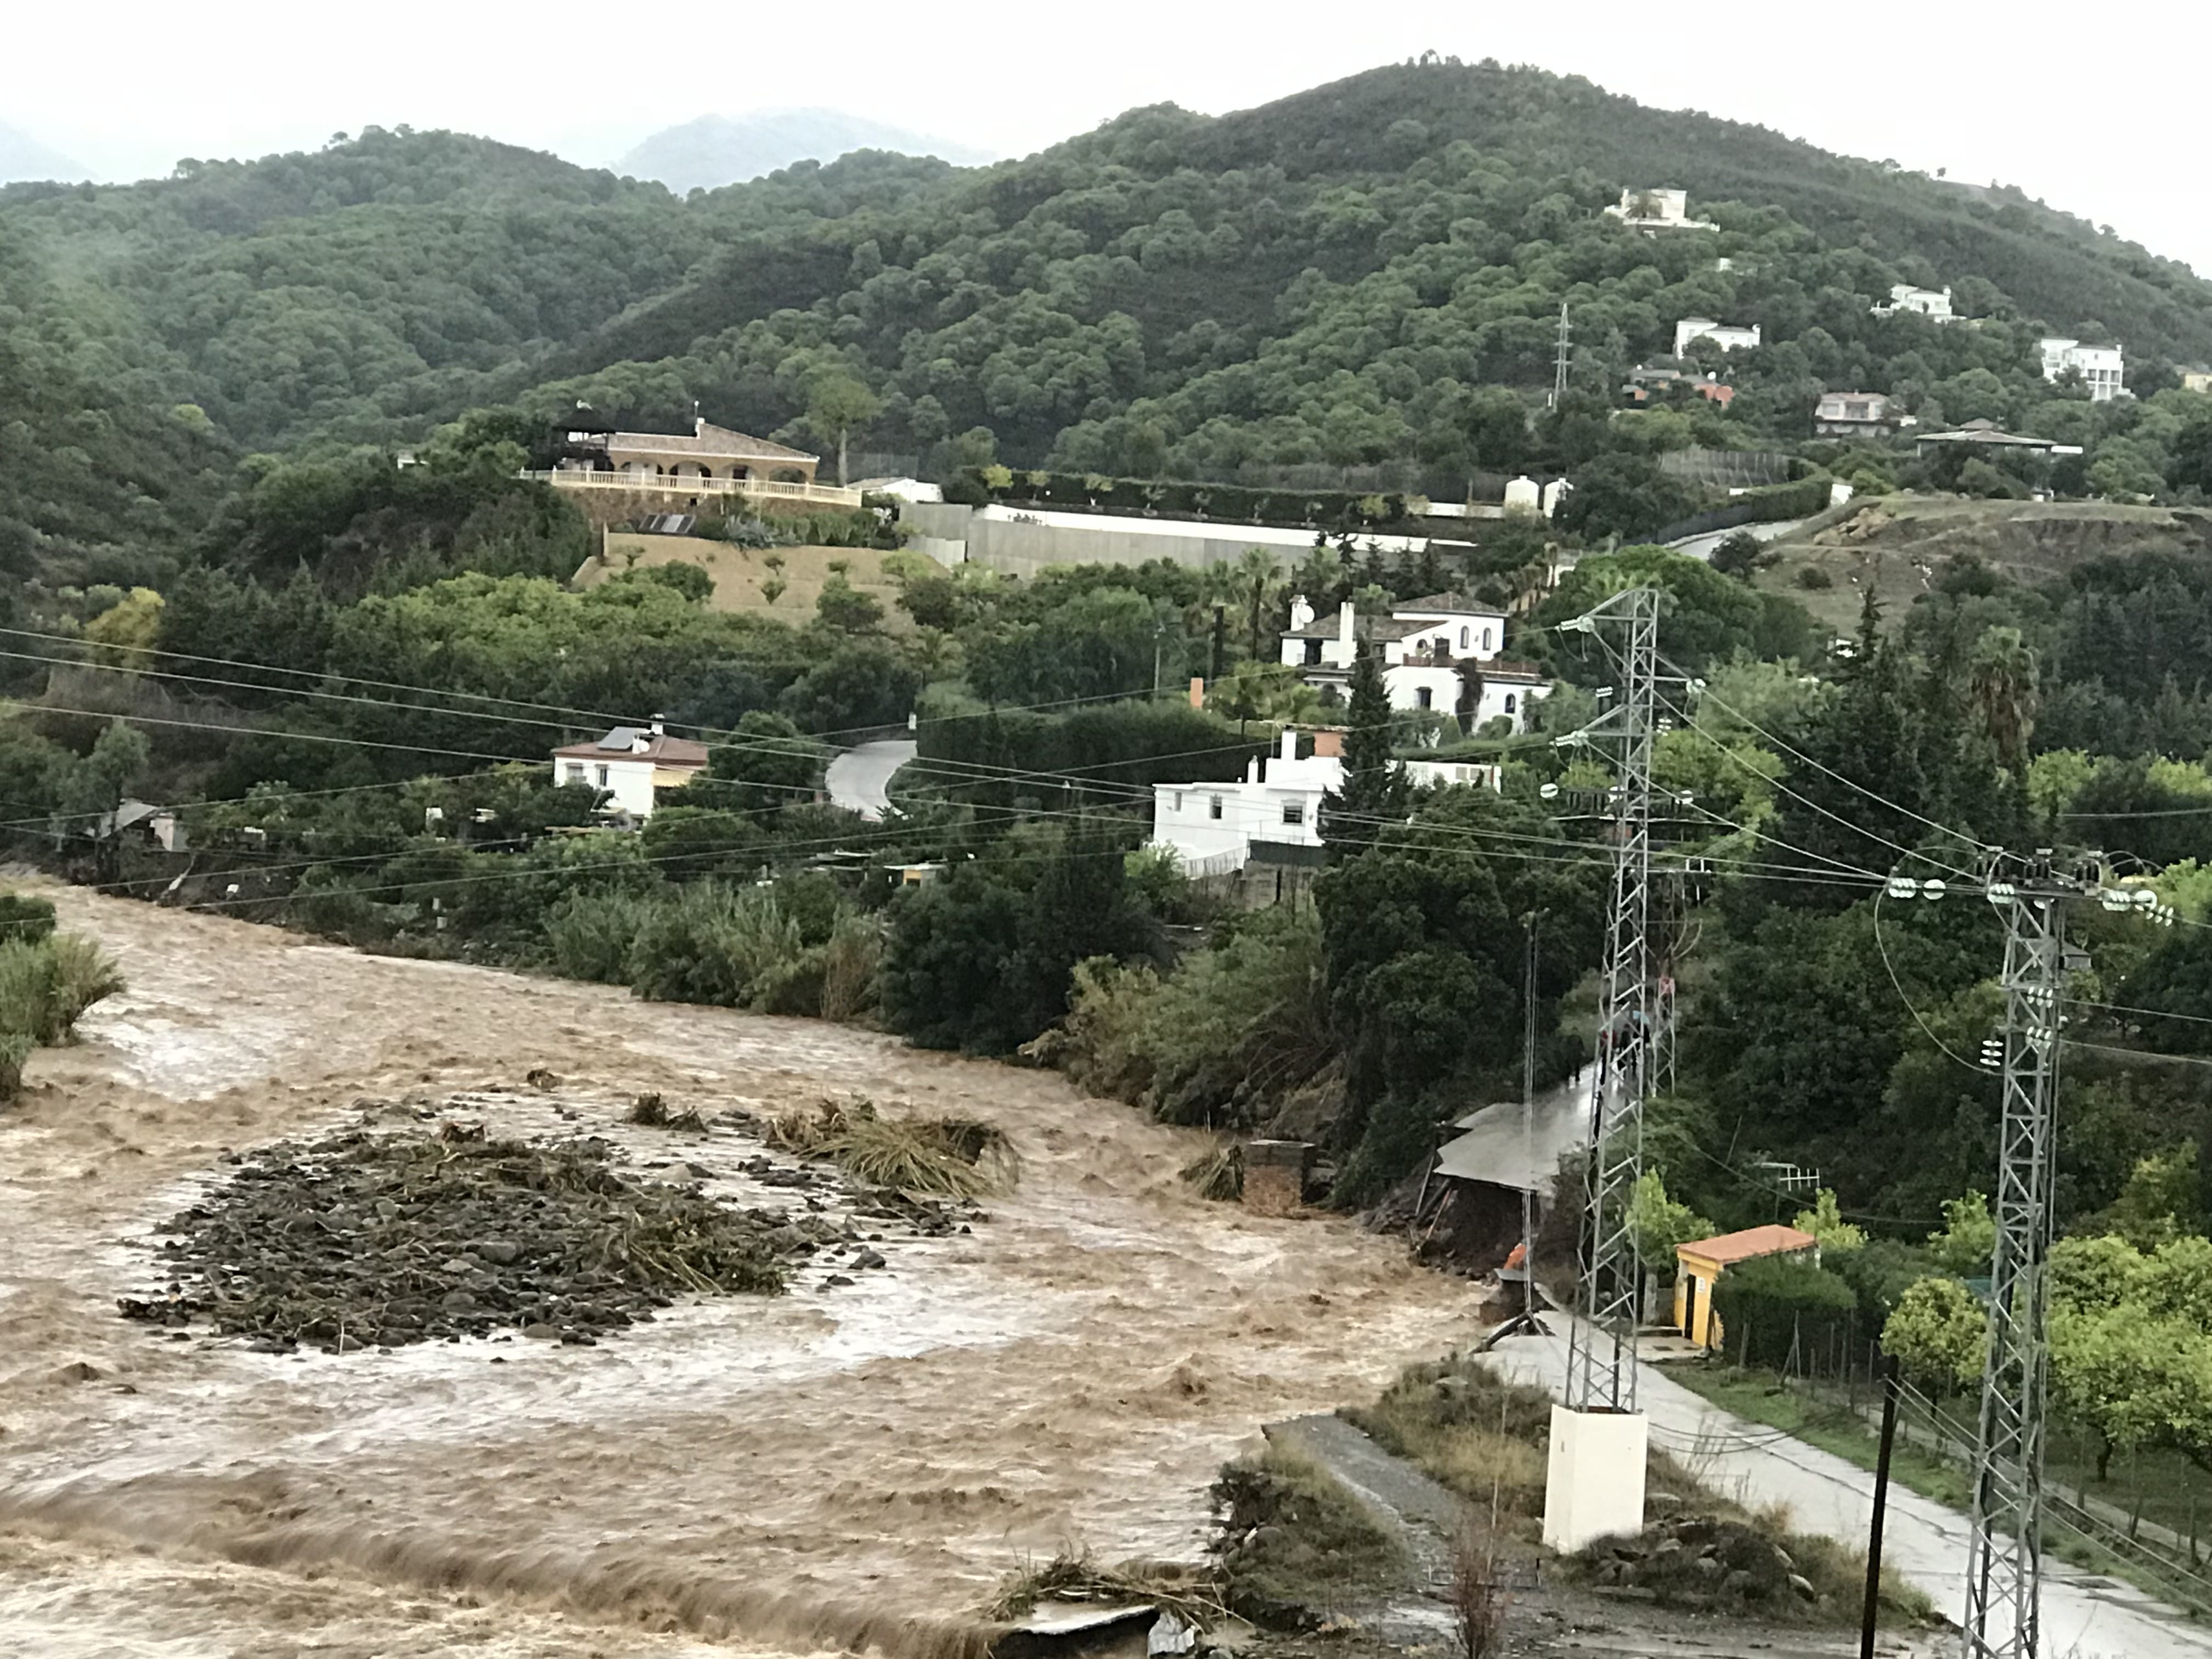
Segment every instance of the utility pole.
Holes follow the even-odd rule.
[[[1556,345],[1554,384],[1547,407],[1555,410],[1562,404],[1566,391],[1571,365],[1571,332],[1567,303],[1563,299],[1559,312]]]
[[[1536,1008],[1538,954],[1537,913],[1532,912],[1525,918],[1526,937],[1523,994],[1522,1132],[1525,1183],[1522,1191],[1522,1268],[1523,1275],[1522,1319],[1525,1324],[1534,1324],[1534,1256],[1535,1176],[1533,1126],[1538,1024]]]
[[[1571,1329],[1565,1402],[1553,1409],[1544,1532],[1547,1547],[1565,1553],[1577,1551],[1595,1538],[1637,1530],[1642,1525],[1647,1425],[1637,1409],[1636,1334],[1641,1314],[1641,1272],[1630,1235],[1628,1213],[1642,1166],[1641,1132],[1657,1003],[1650,936],[1652,757],[1656,725],[1659,594],[1651,587],[1626,590],[1560,627],[1566,632],[1617,632],[1622,685],[1612,711],[1576,737],[1577,742],[1608,738],[1616,749],[1618,781],[1613,818],[1614,873],[1603,969],[1587,1176],[1581,1315]]]

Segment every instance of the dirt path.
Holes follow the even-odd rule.
[[[1267,1420],[1329,1407],[1474,1328],[1472,1295],[1338,1220],[1272,1221],[1194,1200],[1172,1176],[1199,1143],[1037,1073],[906,1051],[887,1038],[823,1024],[638,1002],[603,988],[359,956],[240,924],[54,889],[66,925],[97,936],[121,958],[133,990],[88,1018],[82,1046],[36,1057],[27,1099],[0,1120],[0,1186],[13,1221],[0,1245],[0,1449],[16,1531],[0,1550],[0,1649],[53,1654],[669,1655],[732,1633],[805,1649],[877,1640],[912,1653],[956,1644],[964,1613],[1003,1572],[1075,1541],[1107,1555],[1191,1553],[1214,1467]],[[297,1358],[153,1333],[116,1318],[112,1298],[148,1283],[144,1231],[219,1170],[222,1152],[344,1120],[359,1097],[477,1090],[518,1128],[614,1130],[629,1093],[645,1088],[704,1109],[780,1107],[846,1091],[993,1118],[1011,1132],[1026,1163],[1023,1188],[969,1237],[885,1243],[891,1267],[849,1288],[684,1309],[594,1349],[488,1342]],[[533,1102],[520,1079],[540,1066],[563,1079],[556,1094]],[[711,1164],[741,1144],[709,1136],[680,1152]]]

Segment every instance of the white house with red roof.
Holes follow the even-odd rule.
[[[602,809],[641,822],[651,815],[662,792],[686,786],[707,766],[709,752],[706,744],[666,734],[657,718],[646,727],[617,726],[594,741],[563,746],[552,751],[554,781],[560,786],[586,786],[609,797]]]

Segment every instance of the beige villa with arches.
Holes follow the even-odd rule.
[[[688,498],[731,495],[846,507],[860,505],[860,491],[816,483],[818,456],[713,424],[697,416],[689,434],[611,430],[581,410],[566,432],[559,462],[551,472],[537,475],[557,488],[625,491]]]

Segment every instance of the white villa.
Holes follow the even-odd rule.
[[[1761,343],[1761,325],[1755,325],[1747,327],[1725,325],[1707,317],[1691,317],[1678,320],[1675,330],[1674,354],[1680,360],[1686,352],[1692,343],[1702,339],[1710,340],[1724,351],[1758,348]]]
[[[2056,380],[2069,369],[2078,371],[2094,402],[2106,402],[2127,394],[2124,384],[2124,363],[2122,348],[2085,346],[2076,339],[2049,336],[2039,340],[2043,374],[2046,380]]]
[[[1224,875],[1249,863],[1255,844],[1318,849],[1322,844],[1320,819],[1323,797],[1343,786],[1343,762],[1335,753],[1297,757],[1297,732],[1285,730],[1277,754],[1249,762],[1244,781],[1156,784],[1152,845],[1172,848],[1194,874]],[[1501,788],[1502,768],[1485,762],[1400,762],[1415,783]]]
[[[594,742],[562,746],[552,751],[553,779],[557,785],[585,785],[610,796],[605,810],[640,822],[651,816],[660,792],[686,786],[707,766],[709,751],[706,744],[666,735],[657,718],[647,728],[618,726]]]
[[[1676,189],[1651,189],[1634,190],[1623,188],[1619,205],[1605,208],[1605,214],[1620,220],[1628,227],[1650,235],[1677,230],[1716,230],[1719,228],[1713,222],[1689,217],[1686,191]]]
[[[1351,601],[1343,602],[1332,623],[1318,623],[1313,609],[1302,596],[1292,600],[1291,628],[1281,635],[1280,660],[1321,691],[1325,702],[1340,702],[1347,698],[1352,664],[1364,649],[1377,653],[1391,707],[1402,711],[1457,714],[1466,682],[1461,665],[1480,665],[1480,693],[1468,720],[1472,730],[1500,715],[1511,719],[1516,732],[1525,729],[1529,702],[1549,693],[1551,684],[1529,665],[1500,660],[1506,617],[1460,596],[1448,593],[1424,597],[1395,606],[1388,616],[1360,617]]]
[[[1948,286],[1940,290],[1923,289],[1905,283],[1891,287],[1889,303],[1873,306],[1871,314],[1886,317],[1903,312],[1915,313],[1940,323],[1960,320],[1953,309],[1953,291]]]

